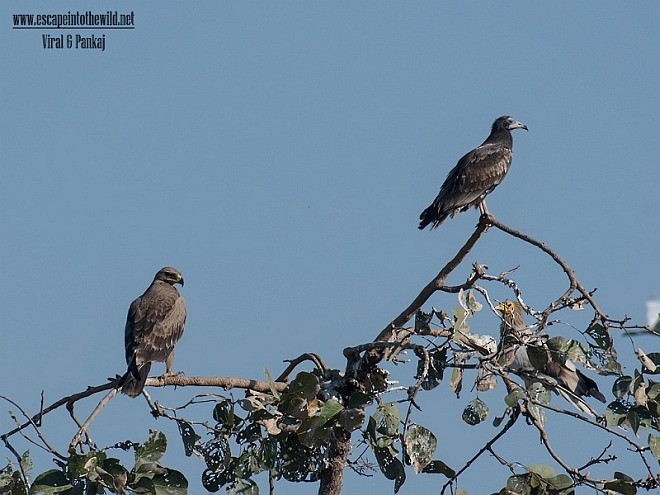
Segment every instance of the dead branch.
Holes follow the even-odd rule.
[[[271,391],[271,384],[278,391],[283,391],[287,385],[279,382],[270,383],[266,381],[231,377],[190,377],[180,376],[161,376],[147,378],[146,386],[156,387],[177,386],[183,387],[187,386],[220,387],[226,390],[234,388],[247,389],[267,393]],[[84,391],[67,396],[40,410],[36,415],[30,417],[26,414],[27,421],[0,436],[3,441],[26,428],[40,423],[45,415],[65,405],[69,405],[103,391],[117,388],[119,378],[115,378],[107,383],[97,386],[90,386]],[[4,398],[13,404],[11,400]]]
[[[319,371],[324,375],[329,369],[329,368],[322,358],[317,353],[305,353],[292,360],[286,359],[283,361],[290,363],[287,367],[275,381],[284,383],[288,382],[291,372],[301,363],[308,360],[313,362]]]
[[[114,388],[109,391],[99,403],[82,426],[79,429],[77,433],[72,440],[69,447],[69,451],[75,450],[82,440],[82,437],[87,434],[87,430],[91,424],[98,415],[102,409],[118,392],[118,388]]]
[[[453,484],[458,479],[460,475],[468,469],[484,452],[489,451],[494,444],[498,440],[515,424],[520,414],[520,409],[517,408],[512,410],[511,416],[503,428],[492,438],[469,460],[466,463],[460,470],[456,472],[454,476],[448,480],[442,488],[441,495],[444,494],[445,490]]]

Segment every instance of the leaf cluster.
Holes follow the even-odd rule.
[[[142,495],[186,495],[188,483],[183,474],[178,471],[162,466],[159,462],[168,446],[164,433],[152,430],[148,439],[142,444],[130,442],[124,442],[113,447],[125,450],[133,449],[135,454],[135,465],[129,470],[123,466],[118,458],[109,457],[107,453],[111,448],[103,450],[93,450],[87,453],[70,452],[68,458],[56,461],[60,469],[52,469],[38,475],[28,489],[18,472],[10,462],[0,473],[0,493],[15,495],[39,494],[50,495],[58,494],[65,495],[87,495],[109,493],[123,494],[129,492]],[[28,465],[29,451],[22,455]]]

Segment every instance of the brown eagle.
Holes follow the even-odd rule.
[[[581,397],[591,396],[604,403],[606,399],[599,390],[596,382],[579,371],[571,360],[567,358],[560,360],[551,353],[543,338],[532,331],[524,322],[524,308],[516,301],[505,301],[494,308],[502,313],[502,322],[500,332],[500,343],[498,347],[498,363],[522,378],[527,387],[538,381],[548,390],[552,391],[561,396],[581,411],[596,416],[593,410]]]
[[[153,281],[144,294],[133,301],[129,308],[125,330],[125,345],[128,370],[120,382],[122,392],[132,397],[139,396],[143,389],[153,361],[166,363],[166,375],[172,375],[172,364],[174,356],[174,347],[183,334],[186,317],[186,302],[173,285],[178,283],[184,286],[184,279],[177,269],[170,267],[163,267],[155,276]]]
[[[420,216],[419,229],[423,229],[430,224],[432,229],[437,227],[449,216],[453,216],[460,212],[466,211],[471,207],[477,205],[482,213],[487,213],[485,198],[503,180],[511,165],[513,141],[511,131],[518,128],[527,130],[527,126],[508,116],[501,116],[493,123],[490,135],[481,145],[464,155],[450,172],[442,185],[439,193],[431,205],[424,210]]]

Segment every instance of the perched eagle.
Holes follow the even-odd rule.
[[[184,279],[177,269],[170,267],[163,267],[155,276],[153,281],[144,294],[133,301],[129,308],[125,330],[125,345],[128,370],[120,382],[122,392],[132,397],[139,396],[143,389],[153,361],[166,362],[166,374],[171,376],[175,345],[183,334],[186,317],[186,302],[173,285],[178,283],[184,286]]]
[[[527,130],[527,126],[508,116],[502,116],[494,121],[489,137],[478,147],[469,152],[460,159],[457,164],[449,173],[442,186],[438,195],[430,206],[424,210],[420,216],[419,229],[423,229],[430,224],[432,229],[438,227],[448,216],[452,217],[460,212],[466,211],[471,207],[477,205],[482,213],[488,212],[484,198],[503,180],[512,162],[512,152],[513,142],[511,130],[520,128]]]
[[[547,389],[552,391],[561,396],[581,411],[596,416],[593,410],[581,397],[589,396],[593,397],[604,403],[606,399],[599,390],[596,382],[579,371],[571,360],[567,358],[560,362],[556,360],[542,337],[535,334],[524,322],[524,310],[518,302],[510,301],[505,301],[494,308],[502,313],[502,322],[500,332],[500,341],[497,359],[498,363],[522,378],[527,387],[538,381]]]

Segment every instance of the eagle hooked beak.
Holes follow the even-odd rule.
[[[184,278],[181,276],[180,275],[176,283],[179,283],[183,288],[184,284]]]
[[[518,121],[513,120],[509,125],[509,130],[516,129],[520,128],[525,130],[528,131],[528,129],[526,125]]]
[[[505,316],[509,314],[513,314],[514,310],[513,304],[512,303],[508,301],[504,301],[495,306],[494,309],[502,313],[502,316]]]

